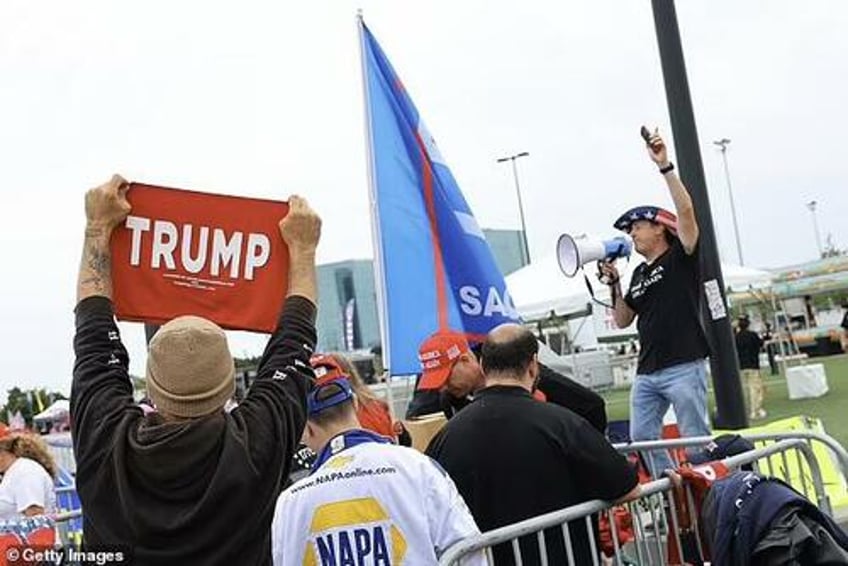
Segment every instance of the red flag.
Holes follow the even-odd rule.
[[[180,315],[191,314],[208,318],[225,328],[269,332],[274,330],[287,288],[288,250],[279,232],[278,221],[288,213],[288,204],[284,202],[219,195],[131,183],[128,195],[132,210],[124,225],[115,231],[111,240],[113,291],[116,315],[119,319],[160,324]]]

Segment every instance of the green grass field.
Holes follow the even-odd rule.
[[[783,374],[776,376],[767,375],[768,371],[764,369],[764,381],[766,388],[764,407],[768,413],[768,418],[752,422],[754,426],[792,416],[805,415],[822,419],[827,433],[835,438],[844,446],[848,447],[848,355],[809,359],[807,363],[824,363],[829,390],[826,395],[815,399],[789,400],[786,383]],[[605,395],[609,420],[629,419],[629,389],[608,391]],[[709,392],[710,412],[715,408],[712,387]]]

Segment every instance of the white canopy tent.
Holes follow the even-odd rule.
[[[34,421],[51,421],[60,420],[70,415],[70,409],[69,400],[57,400],[43,411],[33,417]]]
[[[771,286],[772,273],[764,270],[732,264],[722,264],[722,269],[725,285],[728,291],[740,291],[752,288],[757,289],[765,288]]]
[[[560,269],[555,254],[550,254],[513,273],[506,277],[506,283],[515,306],[525,321],[533,321],[546,318],[551,315],[567,317],[586,311],[591,298],[581,271],[575,278],[566,278]],[[770,285],[771,274],[763,270],[731,264],[722,263],[722,270],[726,287],[737,291],[749,288],[761,288]],[[605,302],[609,301],[609,293],[607,288],[599,283],[594,273],[595,265],[587,265],[586,270],[597,298]],[[619,268],[622,273],[623,288],[627,288],[632,272],[641,260],[634,257],[628,262],[618,261]]]

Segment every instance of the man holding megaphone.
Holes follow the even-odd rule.
[[[708,347],[700,319],[699,296],[700,279],[697,254],[699,231],[692,200],[669,160],[665,143],[656,130],[652,135],[644,126],[641,131],[651,157],[667,184],[677,215],[656,206],[639,206],[625,212],[613,225],[631,236],[635,250],[647,260],[635,268],[627,294],[622,293],[618,272],[612,261],[601,262],[601,277],[610,287],[616,325],[621,328],[629,326],[638,315],[637,326],[641,347],[636,378],[631,392],[630,433],[633,441],[652,440],[660,437],[663,418],[670,404],[674,409],[682,436],[708,436],[710,432],[706,402],[706,376],[705,359],[708,354]],[[664,450],[656,453],[652,472],[656,475],[672,465]]]

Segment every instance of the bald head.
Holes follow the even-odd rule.
[[[502,377],[510,377],[517,380],[523,379],[534,364],[538,350],[538,346],[535,336],[526,328],[517,324],[509,323],[498,326],[489,333],[482,349],[482,369],[488,378],[491,374],[497,374]]]
[[[527,338],[534,338],[531,332],[525,327],[519,324],[513,323],[504,323],[491,330],[487,337],[487,342],[501,344],[514,341],[522,337]]]

